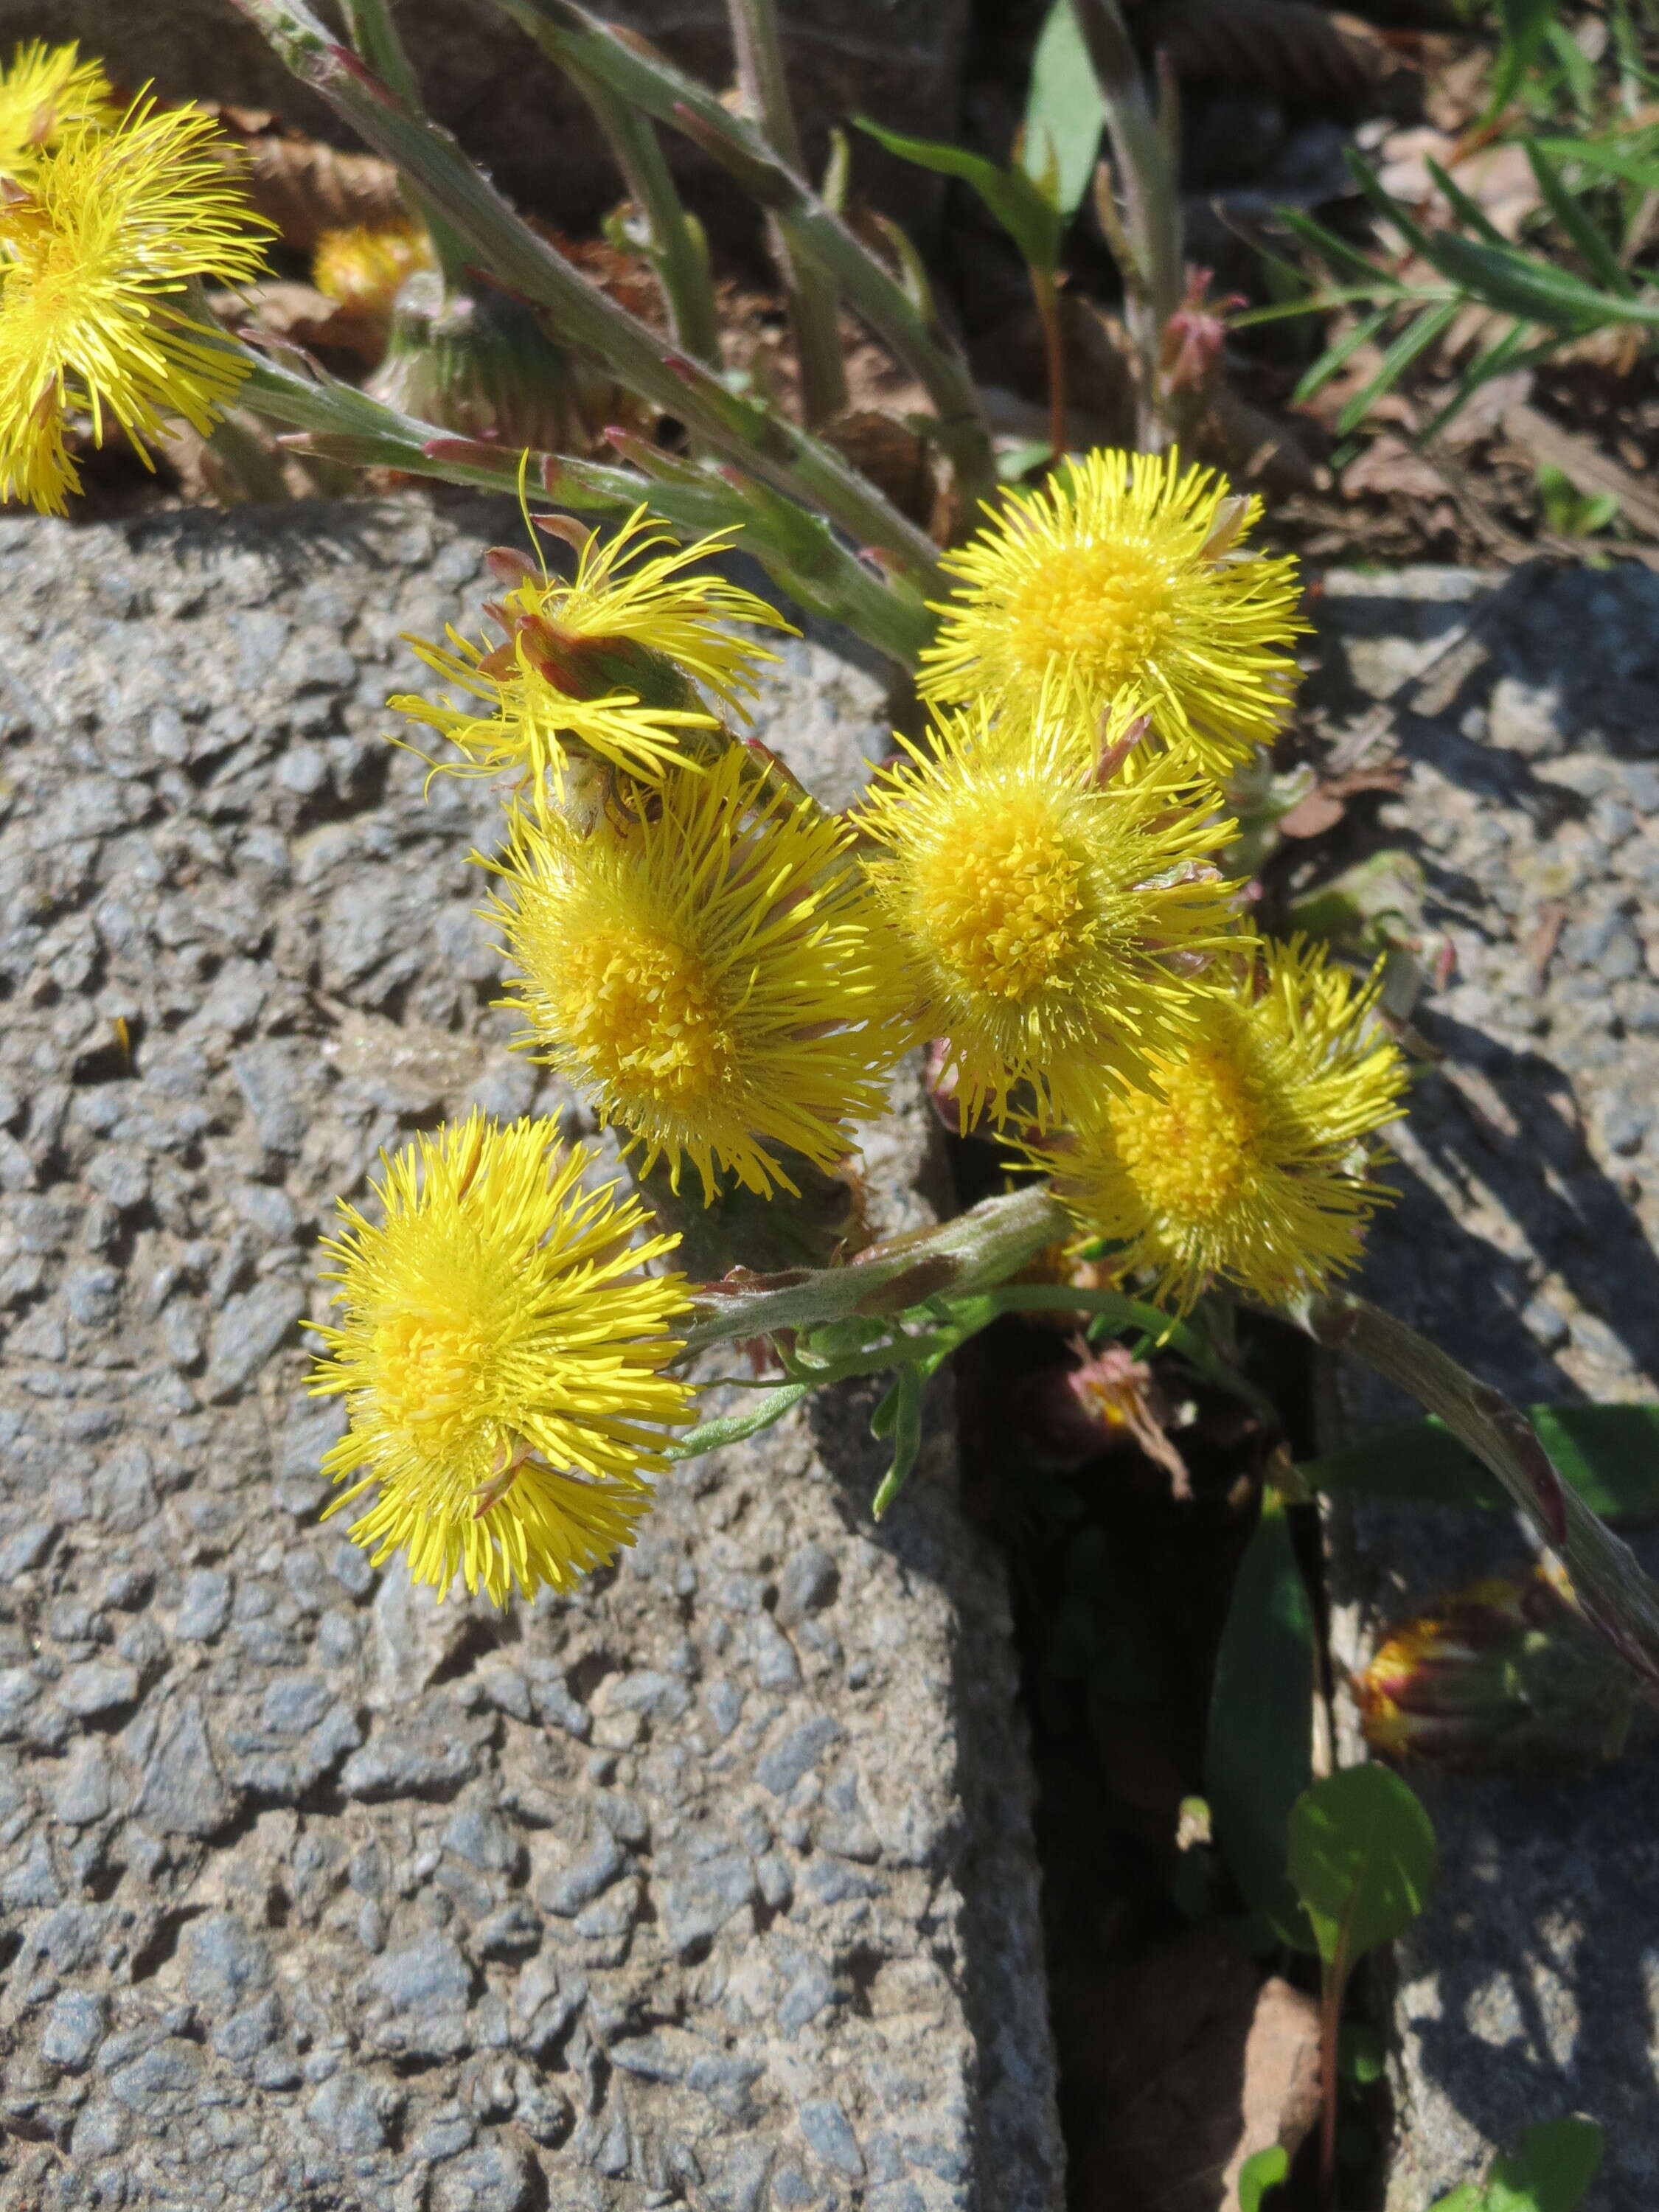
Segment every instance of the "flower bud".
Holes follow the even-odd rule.
[[[1456,1767],[1537,1767],[1611,1758],[1624,1748],[1636,1712],[1628,1674],[1613,1652],[1602,1646],[1541,1571],[1525,1577],[1489,1577],[1441,1599],[1430,1609],[1395,1627],[1352,1685],[1365,1739],[1374,1750]]]

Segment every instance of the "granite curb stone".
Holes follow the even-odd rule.
[[[303,1396],[299,1317],[321,1311],[313,1246],[337,1192],[358,1191],[380,1149],[471,1102],[584,1124],[576,1104],[507,1048],[470,847],[489,832],[494,797],[385,745],[383,697],[417,673],[397,633],[476,625],[485,545],[520,532],[510,506],[410,501],[155,518],[122,526],[0,522],[0,2207],[518,2212],[526,2208],[1048,2212],[1061,2172],[1023,1751],[1001,1571],[957,1515],[947,1407],[891,1528],[872,1528],[868,1399],[845,1395],[670,1480],[635,1550],[574,1599],[514,1610],[431,1601],[320,1522],[318,1462],[339,1416]],[[787,647],[759,726],[807,778],[850,777],[884,738],[882,691],[817,638]],[[890,1227],[927,1219],[939,1167],[915,1092],[868,1135],[869,1186]]]
[[[1334,735],[1382,713],[1411,763],[1407,789],[1382,809],[1383,841],[1412,852],[1426,874],[1425,925],[1450,937],[1456,965],[1415,1018],[1440,1060],[1419,1085],[1396,1143],[1401,1204],[1374,1229],[1363,1287],[1520,1403],[1659,1396],[1659,577],[1631,565],[1601,573],[1538,566],[1504,577],[1438,568],[1328,577],[1319,608],[1321,668],[1309,696]],[[1387,2212],[1420,2212],[1539,2119],[1583,2110],[1606,2129],[1606,2159],[1586,2212],[1650,2212],[1658,2200],[1659,1763],[1650,1753],[1580,1775],[1468,1779],[1407,1769],[1435,1818],[1442,1854],[1432,1908],[1394,1949],[1395,2126]],[[1361,1666],[1389,1622],[1484,1573],[1526,1570],[1530,1554],[1510,1518],[1364,1501],[1331,1516],[1334,1648],[1344,1666]],[[1417,1410],[1358,1370],[1333,1370],[1327,1433],[1335,1440]],[[1345,1757],[1364,1755],[1346,1699],[1338,1708]],[[1659,1571],[1659,1542],[1638,1535],[1647,1565]]]

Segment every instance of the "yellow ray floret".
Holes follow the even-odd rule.
[[[491,913],[520,978],[507,1001],[529,1019],[522,1043],[589,1096],[602,1119],[627,1130],[643,1149],[645,1168],[665,1158],[675,1188],[688,1160],[712,1201],[720,1172],[763,1196],[795,1188],[785,1156],[792,1152],[830,1170],[852,1149],[851,1122],[884,1110],[886,1079],[910,1038],[897,951],[850,858],[847,828],[759,773],[744,750],[732,747],[704,772],[672,771],[631,817],[606,817],[585,835],[563,815],[518,818]]]
[[[1300,939],[1261,947],[1257,963],[1241,962],[1230,990],[1218,993],[1206,1011],[1200,1041],[1154,1061],[1155,1087],[1104,1100],[1052,1147],[1030,1150],[1086,1231],[1124,1244],[1123,1267],[1157,1271],[1159,1297],[1185,1311],[1211,1279],[1231,1281],[1272,1304],[1316,1289],[1358,1259],[1365,1221],[1389,1194],[1375,1182],[1373,1133],[1401,1113],[1406,1076],[1399,1050],[1372,1021],[1377,988],[1328,963],[1322,949]]]
[[[142,98],[108,131],[81,124],[40,160],[23,189],[0,202],[0,494],[59,514],[79,479],[64,443],[66,416],[77,410],[89,415],[94,441],[102,444],[107,415],[125,428],[140,452],[168,416],[181,416],[204,434],[247,373],[247,358],[179,305],[192,278],[240,283],[260,268],[267,226],[250,213],[213,147],[217,130],[211,118],[189,111],[157,112]]]
[[[324,1459],[325,1472],[349,1486],[329,1512],[377,1492],[349,1532],[380,1563],[404,1550],[411,1577],[445,1593],[457,1576],[503,1606],[514,1586],[526,1597],[544,1583],[562,1590],[630,1544],[665,1462],[663,1426],[687,1419],[690,1386],[663,1369],[682,1347],[666,1331],[688,1304],[683,1278],[641,1273],[678,1240],[638,1237],[646,1218],[637,1200],[581,1187],[596,1154],[562,1144],[551,1119],[498,1125],[476,1113],[386,1159],[374,1189],[382,1218],[377,1224],[342,1201],[343,1233],[325,1243],[339,1321],[317,1331],[325,1342],[310,1386],[313,1394],[344,1396],[349,1426]]]
[[[1140,692],[1159,738],[1218,777],[1275,735],[1288,711],[1296,666],[1285,647],[1307,625],[1298,614],[1295,561],[1249,551],[1242,542],[1261,514],[1260,500],[1231,495],[1225,478],[1167,456],[1096,450],[1031,493],[1007,493],[988,526],[941,562],[960,582],[936,609],[943,617],[936,643],[922,653],[921,690],[929,699],[957,702],[980,693],[1029,710],[1049,685],[1082,722],[1090,722],[1127,687]]]
[[[791,626],[761,599],[696,566],[731,549],[730,533],[715,533],[683,548],[641,507],[608,541],[590,534],[568,585],[519,561],[520,580],[489,611],[507,633],[507,643],[492,648],[449,630],[444,645],[409,638],[418,657],[441,678],[485,705],[484,713],[446,697],[394,696],[391,707],[440,732],[477,771],[521,773],[538,797],[548,781],[558,791],[573,744],[635,775],[653,776],[680,753],[683,733],[714,726],[696,686],[738,712],[757,688],[757,668],[776,655],[726,627],[734,622],[791,632]]]
[[[1126,700],[1109,719],[1097,750],[1046,697],[1035,714],[993,717],[987,707],[938,720],[929,751],[905,746],[909,757],[878,777],[857,818],[884,855],[866,862],[866,874],[909,959],[931,1033],[949,1038],[957,1097],[969,1121],[1028,1085],[1040,1120],[1088,1105],[1105,1086],[1145,1077],[1149,1052],[1173,1048],[1193,1026],[1193,973],[1230,935],[1236,887],[1223,882],[1210,859],[1232,833],[1210,789],[1168,757],[1156,757],[1132,784],[1111,771],[1119,737],[1135,727],[1135,702]]]
[[[116,120],[109,83],[99,62],[81,60],[76,44],[53,47],[39,40],[16,48],[10,64],[0,74],[0,177],[17,185],[30,181],[43,155],[76,127],[109,125]]]

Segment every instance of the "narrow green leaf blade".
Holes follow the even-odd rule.
[[[1387,349],[1374,377],[1343,408],[1336,422],[1339,433],[1346,434],[1358,425],[1376,399],[1388,391],[1415,361],[1438,340],[1460,312],[1460,303],[1451,301],[1426,309],[1412,321]]]
[[[899,1494],[917,1462],[921,1445],[924,1379],[915,1365],[900,1368],[894,1383],[871,1420],[872,1432],[880,1437],[890,1433],[893,1440],[893,1461],[872,1501],[872,1518],[880,1521]]]
[[[1621,296],[1630,296],[1636,289],[1633,280],[1621,265],[1613,249],[1566,186],[1557,170],[1535,143],[1528,142],[1524,148],[1535,179],[1555,218],[1570,238],[1594,280],[1606,289]]]
[[[1307,1790],[1292,1807],[1289,1824],[1288,1870],[1314,1929],[1322,1958],[1329,1966],[1340,1960],[1347,1965],[1401,1933],[1424,1910],[1434,1882],[1437,1852],[1431,1817],[1408,1785],[1389,1768],[1369,1765],[1340,1771]]]
[[[1029,158],[1041,159],[1045,141],[1055,165],[1055,198],[1060,211],[1069,217],[1079,207],[1092,175],[1107,112],[1079,28],[1073,0],[1053,0],[1035,51],[1024,118],[1024,136]]]
[[[665,1456],[678,1462],[753,1436],[778,1421],[808,1395],[810,1385],[789,1382],[767,1393],[745,1413],[716,1419],[696,1425],[667,1449]]]
[[[1062,216],[1023,168],[1004,169],[985,157],[949,143],[907,137],[860,116],[856,125],[895,155],[933,172],[954,176],[969,184],[1012,238],[1029,264],[1050,275],[1057,269],[1064,227]]]
[[[1315,1626],[1306,1585],[1296,1558],[1283,1498],[1270,1488],[1236,1577],[1217,1660],[1205,1755],[1205,1787],[1221,1850],[1249,1905],[1297,1948],[1310,1946],[1307,1923],[1286,1869],[1289,1815],[1311,1779],[1310,1740],[1315,1681]]]

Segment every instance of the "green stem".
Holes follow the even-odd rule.
[[[965,514],[996,494],[995,458],[978,392],[961,352],[936,318],[921,314],[902,288],[752,126],[729,112],[716,96],[653,52],[641,49],[573,0],[496,0],[562,66],[570,60],[605,77],[619,94],[687,136],[738,178],[761,206],[775,217],[793,252],[821,268],[848,303],[927,388],[937,412],[936,437],[951,462]],[[269,5],[270,0],[238,0],[239,6]]]
[[[700,228],[685,210],[652,123],[595,75],[571,66],[567,72],[591,109],[621,168],[629,193],[649,222],[653,240],[652,256],[667,304],[671,325],[679,345],[700,361],[718,368],[720,360],[719,329],[707,247]]]
[[[665,519],[693,533],[740,528],[745,544],[783,591],[802,605],[850,629],[902,666],[911,667],[932,627],[915,596],[884,584],[841,544],[819,519],[747,478],[659,460],[671,472],[653,482],[603,464],[532,453],[525,483],[532,503],[598,515],[624,517],[647,500]],[[353,386],[307,376],[249,350],[250,372],[238,391],[237,403],[304,437],[301,453],[357,467],[381,467],[516,495],[522,456],[517,451],[458,437],[399,411]]]
[[[814,428],[843,413],[848,402],[835,287],[816,265],[793,254],[775,221],[769,217],[769,234],[787,296],[800,373],[803,415],[808,425]],[[802,148],[785,75],[775,0],[726,0],[737,62],[738,84],[753,123],[779,160],[798,176],[805,173]]]
[[[836,453],[784,418],[729,392],[709,369],[671,349],[528,228],[443,131],[410,117],[356,58],[331,40],[302,0],[234,0],[299,78],[320,94],[372,148],[396,163],[442,208],[495,283],[549,315],[557,343],[684,422],[694,436],[831,517],[861,546],[880,550],[919,590],[940,592],[944,583],[933,544]]]
[[[341,0],[347,31],[357,55],[382,81],[412,117],[424,114],[418,79],[392,15],[388,0]],[[411,213],[426,227],[447,289],[465,291],[465,255],[459,236],[424,197],[404,184],[402,188]]]
[[[731,1286],[703,1285],[695,1292],[693,1322],[685,1335],[689,1354],[721,1343],[813,1328],[856,1315],[895,1315],[933,1296],[959,1297],[1002,1285],[1046,1246],[1073,1233],[1070,1216],[1044,1186],[1035,1186],[982,1202],[950,1222],[879,1243],[849,1265],[742,1281]]]
[[[1633,1554],[1560,1477],[1526,1416],[1424,1336],[1355,1293],[1329,1293],[1290,1308],[1290,1315],[1322,1346],[1348,1352],[1413,1396],[1488,1467],[1567,1570],[1579,1611],[1630,1668],[1649,1701],[1659,1705],[1659,1590]]]
[[[1159,363],[1164,329],[1183,297],[1184,241],[1178,183],[1170,157],[1170,143],[1148,100],[1117,0],[1075,0],[1077,15],[1105,106],[1116,174],[1122,190],[1124,228],[1139,278],[1139,288],[1126,292],[1126,317],[1140,359],[1141,441],[1152,447],[1166,441],[1159,389]]]

